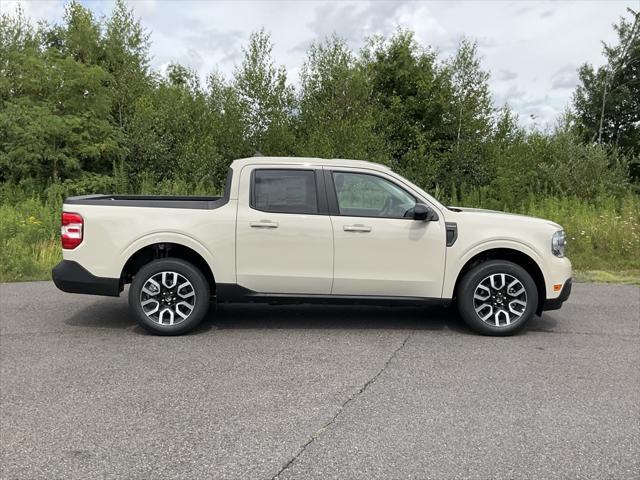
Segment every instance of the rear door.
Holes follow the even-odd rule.
[[[422,221],[413,219],[412,208],[419,199],[392,178],[380,172],[332,169],[325,167],[328,201],[334,232],[334,278],[332,294],[345,295],[389,296],[440,298],[445,263],[446,237],[444,220],[441,214],[438,221]]]
[[[241,170],[236,229],[236,262],[237,284],[259,293],[330,294],[333,276],[333,233],[331,221],[328,215],[322,170],[309,167],[289,166],[276,166],[270,167],[248,165]]]

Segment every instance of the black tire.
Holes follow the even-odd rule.
[[[465,323],[476,332],[485,335],[501,336],[512,335],[521,330],[536,313],[538,302],[538,292],[535,282],[527,271],[517,264],[503,260],[492,260],[478,264],[466,273],[458,285],[457,298],[458,309]],[[526,306],[519,312],[520,316],[507,312],[505,308],[500,308],[507,302],[513,301],[512,297],[506,296],[506,287],[494,290],[485,289],[479,290],[480,296],[489,295],[487,300],[475,300],[481,304],[489,303],[489,307],[477,314],[474,297],[477,288],[481,288],[480,283],[485,282],[494,274],[505,274],[518,280],[524,289],[526,298],[521,294],[518,298],[526,300]],[[504,315],[500,316],[491,314],[487,321],[482,319],[480,315],[505,309]],[[514,318],[507,325],[505,315]],[[506,324],[494,325],[488,321],[501,323],[503,319]],[[500,302],[495,310],[492,302]],[[515,309],[521,308],[516,304],[512,304]],[[500,284],[496,280],[496,285]]]
[[[141,268],[134,277],[129,290],[129,306],[141,326],[150,332],[160,335],[179,335],[194,329],[206,315],[210,305],[210,288],[206,279],[200,270],[190,263],[178,258],[166,258],[152,261]],[[183,320],[176,313],[172,313],[172,318],[176,317],[179,321],[172,325],[159,323],[148,316],[143,309],[141,296],[146,282],[156,275],[162,275],[162,272],[175,272],[192,284],[187,288],[187,293],[194,292],[193,308]],[[174,287],[174,293],[178,288]],[[159,309],[163,307],[158,304]],[[147,297],[155,299],[157,297]],[[166,290],[170,293],[171,289]],[[160,321],[164,320],[161,316]]]

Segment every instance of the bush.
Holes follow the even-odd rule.
[[[624,156],[619,156],[617,152],[601,145],[586,145],[579,143],[573,135],[566,133],[553,136],[547,147],[546,152],[542,152],[539,165],[539,173],[550,194],[561,196],[573,196],[584,199],[593,199],[603,195],[619,195],[626,191],[628,184],[628,165]]]
[[[589,201],[602,196],[622,196],[629,191],[627,159],[617,151],[601,145],[581,145],[571,133],[561,132],[550,136],[538,133],[524,135],[509,143],[496,145],[493,151],[494,178],[488,185],[487,193],[491,200],[514,207],[522,203],[527,194],[532,193],[538,195],[560,197],[573,197]]]

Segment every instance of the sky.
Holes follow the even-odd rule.
[[[418,1],[297,1],[129,0],[129,4],[151,35],[152,67],[163,72],[172,61],[194,68],[203,79],[215,69],[230,78],[235,65],[242,60],[242,49],[247,43],[250,33],[263,28],[272,35],[276,63],[285,66],[290,82],[297,85],[307,46],[334,33],[344,38],[354,50],[361,48],[365,38],[374,34],[390,35],[399,27],[413,30],[419,42],[439,51],[443,59],[453,55],[460,38],[466,37],[477,41],[483,67],[491,73],[490,84],[496,108],[508,103],[519,116],[524,125],[544,128],[553,126],[570,101],[577,82],[577,67],[586,62],[599,66],[603,63],[602,42],[615,42],[616,36],[611,25],[626,13],[626,8],[640,9],[640,0],[572,1]],[[0,0],[0,12],[12,14],[19,3],[29,18],[55,23],[60,21],[64,12],[64,0]],[[114,1],[82,0],[98,16],[110,14]]]

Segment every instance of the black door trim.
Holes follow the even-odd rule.
[[[333,216],[339,216],[340,214],[337,198],[337,195],[332,175],[333,170],[327,169],[323,169],[324,175],[325,189],[325,193],[327,201],[329,214]]]
[[[220,303],[267,303],[290,304],[327,304],[350,305],[386,305],[390,306],[431,305],[447,306],[451,303],[451,299],[423,297],[354,295],[295,294],[273,293],[259,293],[236,284],[216,284],[216,300]]]

